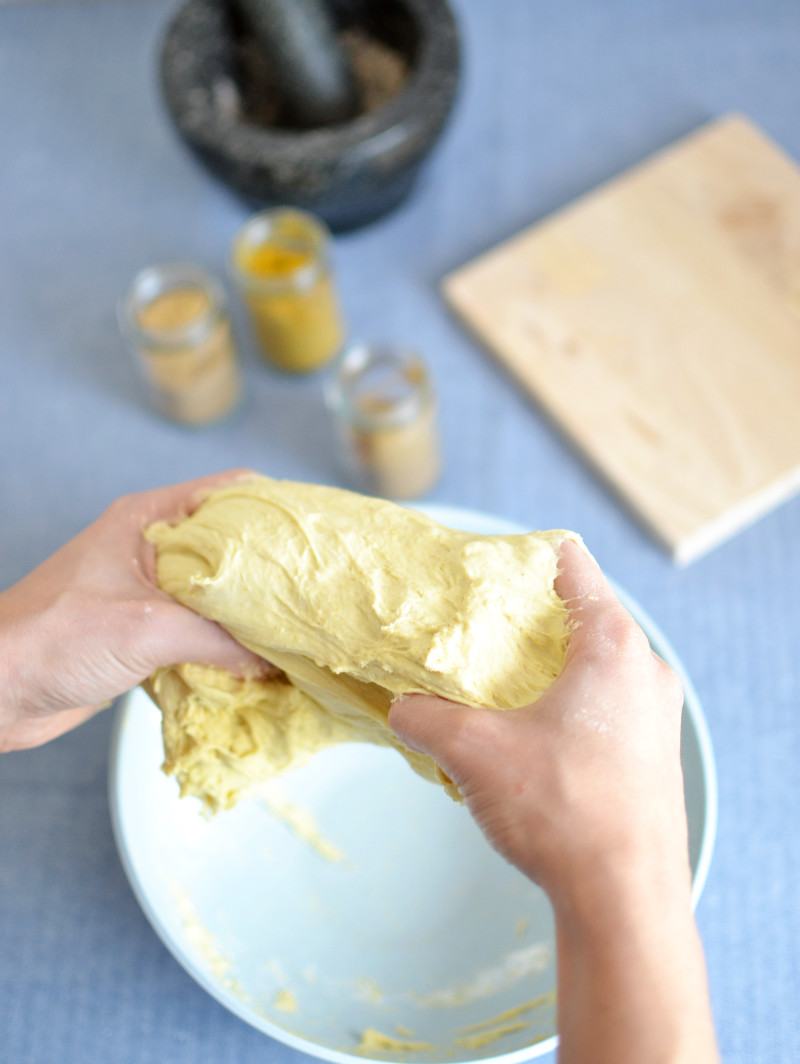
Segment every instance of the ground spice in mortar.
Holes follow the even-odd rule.
[[[292,122],[286,116],[269,67],[255,38],[243,32],[237,39],[236,58],[237,77],[234,82],[226,79],[214,86],[219,115],[236,123],[242,120],[265,126],[291,126]],[[403,89],[409,73],[409,65],[403,54],[358,26],[341,31],[339,38],[355,80],[361,113],[366,114],[376,111]]]
[[[340,39],[354,76],[362,108],[366,114],[378,109],[401,90],[407,78],[408,72],[407,63],[401,54],[359,28],[354,27],[341,32]]]

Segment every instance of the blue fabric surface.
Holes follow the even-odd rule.
[[[407,342],[427,356],[440,397],[447,471],[431,499],[497,514],[531,526],[579,529],[603,565],[654,617],[681,656],[703,702],[716,750],[720,782],[720,835],[698,917],[707,952],[721,1048],[727,1064],[786,1064],[800,1059],[800,820],[797,619],[800,584],[800,499],[790,502],[686,570],[677,570],[445,310],[436,288],[443,273],[711,117],[740,109],[800,159],[800,119],[797,104],[800,11],[795,0],[562,0],[457,0],[465,47],[464,84],[456,115],[412,200],[387,220],[336,241],[335,258],[346,313],[355,336]],[[231,236],[248,211],[189,158],[164,118],[155,78],[155,50],[173,4],[109,3],[0,5],[0,587],[13,583],[122,493],[242,464],[282,477],[342,484],[321,402],[321,378],[288,379],[260,365],[241,328],[248,396],[239,414],[220,427],[188,432],[151,414],[115,324],[115,303],[138,268],[165,259],[190,258],[221,274]],[[302,1055],[260,1035],[216,1004],[179,967],[152,932],[126,884],[112,841],[106,795],[109,713],[45,748],[0,758],[0,1061],[40,1064],[114,1060],[116,1064],[299,1061]]]

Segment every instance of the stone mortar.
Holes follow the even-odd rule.
[[[252,121],[241,109],[243,68],[237,51],[242,34],[234,13],[220,0],[188,0],[168,27],[161,54],[161,83],[167,108],[183,140],[214,175],[238,193],[253,209],[286,204],[313,211],[337,232],[372,222],[399,204],[412,189],[420,168],[442,132],[455,101],[460,69],[460,51],[457,25],[446,0],[333,0],[333,13],[341,30],[355,26],[400,52],[409,67],[403,87],[379,108],[342,123],[308,130]]]

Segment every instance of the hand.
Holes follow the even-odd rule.
[[[81,723],[114,697],[132,688],[158,667],[188,661],[210,664],[241,674],[259,666],[260,661],[215,624],[190,611],[158,589],[155,578],[155,548],[144,540],[142,530],[155,520],[173,520],[191,511],[208,491],[249,474],[236,471],[120,498],[96,521],[15,586],[0,594],[0,751],[37,746]]]
[[[614,595],[594,560],[569,540],[561,548],[561,568],[555,588],[569,606],[572,626],[565,667],[553,685],[532,706],[501,712],[465,707],[427,696],[407,696],[394,702],[388,722],[405,743],[432,756],[457,784],[469,808],[491,843],[509,860],[549,891],[596,859],[625,861],[637,848],[658,844],[682,860],[689,880],[680,754],[681,687],[676,675],[651,649],[643,632]]]
[[[569,607],[572,625],[564,670],[547,692],[531,705],[511,712],[471,708],[424,696],[406,696],[393,704],[388,722],[404,743],[433,757],[459,787],[467,805],[493,845],[548,892],[556,923],[560,1064],[716,1064],[718,1058],[701,945],[693,919],[680,753],[681,689],[675,674],[651,651],[645,635],[615,597],[593,560],[570,541],[562,544],[556,590]]]

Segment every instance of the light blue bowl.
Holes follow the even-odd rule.
[[[119,710],[111,756],[110,804],[116,840],[125,871],[144,912],[167,947],[190,974],[224,1006],[266,1034],[311,1055],[343,1064],[370,1059],[444,1064],[489,1059],[509,1064],[534,1059],[556,1048],[554,929],[546,896],[490,849],[467,813],[438,788],[420,779],[394,751],[357,744],[330,749],[282,780],[270,803],[254,798],[207,820],[194,799],[179,800],[175,781],[161,774],[160,714],[143,691],[135,691]],[[697,697],[670,645],[638,605],[619,592],[656,649],[680,673],[686,691],[682,751],[695,903],[705,884],[716,832],[717,790],[712,746]],[[526,531],[499,518],[432,505],[424,510],[441,523],[482,533]],[[383,1051],[361,1040],[370,1029],[389,1038]]]

